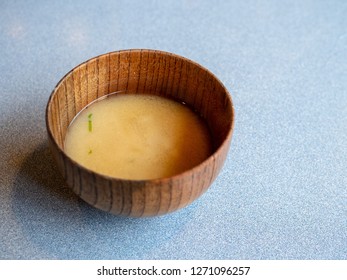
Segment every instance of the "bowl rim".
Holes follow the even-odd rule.
[[[215,162],[215,158],[217,154],[221,153],[222,148],[226,145],[231,142],[235,124],[235,112],[233,100],[228,90],[218,77],[205,67],[198,63],[190,59],[180,55],[166,51],[151,49],[133,48],[135,49],[125,49],[104,53],[88,59],[74,67],[63,76],[54,87],[49,97],[46,105],[45,116],[46,128],[48,135],[58,152],[79,168],[95,176],[101,177],[107,180],[115,181],[143,183],[150,182],[154,184],[169,181],[179,180],[181,178],[188,176],[207,164],[211,161]],[[231,107],[231,120],[228,132],[221,143],[214,152],[213,152],[203,161],[191,168],[171,176],[148,179],[129,179],[111,176],[94,171],[82,165],[67,155],[63,149],[61,149],[52,133],[48,118],[50,106],[54,95],[57,89],[65,79],[67,77],[72,74],[74,70],[92,61],[104,56],[108,56],[112,54],[130,53],[132,52],[148,52],[171,56],[181,60],[184,60],[207,72],[209,76],[213,77],[221,86],[226,94],[226,98]]]

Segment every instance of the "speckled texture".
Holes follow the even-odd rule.
[[[0,259],[347,259],[347,1],[181,1],[95,1],[87,4],[83,1],[0,1],[0,143],[1,147],[0,160]],[[46,103],[53,87],[67,71],[87,59],[106,52],[129,48],[149,48],[170,51],[197,61],[215,73],[232,93],[236,112],[235,133],[225,167],[209,191],[189,207],[167,216],[144,219],[123,219],[96,210],[79,200],[64,184],[47,149],[44,114]]]

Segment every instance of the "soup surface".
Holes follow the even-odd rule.
[[[64,146],[65,152],[73,159],[89,169],[109,176],[126,179],[151,179],[167,177],[180,173],[197,165],[206,159],[211,153],[211,143],[209,131],[203,120],[187,106],[172,100],[152,95],[132,94],[113,94],[105,98],[99,99],[88,106],[79,113],[69,126],[66,136]]]

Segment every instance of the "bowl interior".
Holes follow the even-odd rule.
[[[214,147],[214,151],[218,149],[231,131],[233,122],[233,111],[230,98],[226,89],[213,74],[196,63],[179,56],[161,51],[141,50],[131,50],[108,53],[92,59],[78,66],[68,73],[58,84],[51,95],[47,108],[47,124],[49,132],[59,148],[63,150],[65,136],[68,126],[73,119],[83,108],[96,99],[108,94],[121,91],[126,93],[151,94],[163,96],[183,102],[190,106],[204,118],[210,130]]]

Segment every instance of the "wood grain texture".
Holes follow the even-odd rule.
[[[162,215],[179,209],[192,202],[205,192],[215,179],[223,165],[229,149],[234,123],[234,112],[232,102],[228,91],[218,79],[209,71],[198,64],[187,59],[170,53],[160,51],[135,49],[109,53],[99,56],[79,65],[64,76],[54,89],[48,101],[46,112],[46,121],[49,143],[58,167],[68,186],[86,202],[100,209],[117,215],[138,217]],[[153,180],[125,180],[101,175],[85,168],[67,156],[64,152],[64,140],[68,126],[75,116],[86,106],[98,98],[118,91],[142,94],[153,94],[173,99],[185,103],[199,113],[206,121],[211,132],[214,147],[212,155],[199,165],[192,169],[172,177]]]

